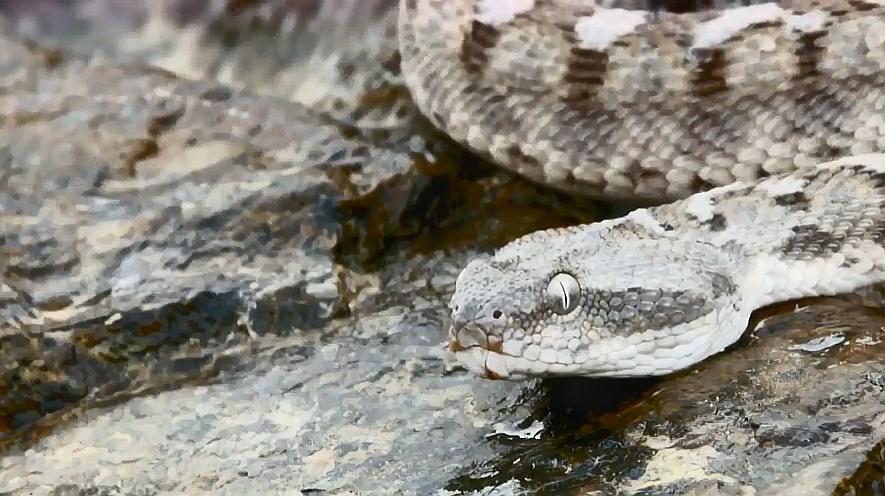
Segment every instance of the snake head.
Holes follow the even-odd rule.
[[[491,257],[474,260],[459,275],[451,302],[452,326],[449,332],[449,348],[468,370],[490,379],[520,379],[532,376],[568,375],[620,377],[662,375],[689,366],[733,343],[745,329],[750,311],[743,309],[735,283],[721,267],[735,267],[735,260],[722,260],[729,255],[706,244],[645,230],[643,226],[624,220],[599,224],[590,229],[535,233],[509,244]]]
[[[471,262],[460,274],[456,283],[456,291],[450,302],[452,325],[449,332],[449,348],[469,370],[489,379],[510,378],[504,363],[497,363],[498,359],[516,351],[509,347],[515,342],[508,339],[506,352],[503,337],[518,325],[521,314],[534,311],[533,285],[523,278],[514,278],[512,271],[516,268],[504,266],[491,259],[479,259]],[[499,281],[509,281],[505,291],[489,290],[498,287]]]

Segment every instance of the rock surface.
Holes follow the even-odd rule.
[[[417,118],[398,79],[390,2],[187,1],[88,0],[27,2],[15,0],[0,6],[0,132],[0,493],[7,494],[747,494],[867,494],[885,485],[885,338],[881,296],[824,299],[772,308],[739,345],[688,372],[652,381],[565,380],[507,383],[478,380],[453,363],[444,350],[447,304],[458,271],[472,257],[529,230],[599,218],[594,204],[530,186],[461,153]]]

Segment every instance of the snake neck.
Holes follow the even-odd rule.
[[[654,215],[660,222],[679,226],[682,235],[694,236],[697,242],[727,253],[733,276],[742,293],[743,305],[753,308],[796,298],[844,293],[880,281],[885,275],[885,156],[875,154],[848,158],[751,183],[738,183],[694,195],[685,200],[653,209]]]

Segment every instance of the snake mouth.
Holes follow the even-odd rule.
[[[453,325],[449,330],[449,336],[448,349],[454,353],[459,362],[470,371],[487,379],[495,380],[518,379],[516,375],[509,373],[506,362],[506,357],[503,353],[503,342],[501,338],[491,335],[478,326],[465,326],[457,327]]]

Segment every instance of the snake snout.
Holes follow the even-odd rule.
[[[449,350],[455,353],[461,363],[469,370],[488,379],[507,379],[510,375],[508,371],[502,354],[503,342],[501,338],[488,333],[480,327],[475,325],[460,326],[454,325],[449,330],[450,339],[448,344]]]
[[[485,332],[477,326],[465,325],[456,322],[451,327],[449,333],[449,349],[454,352],[462,351],[472,347],[487,348],[488,338]]]

